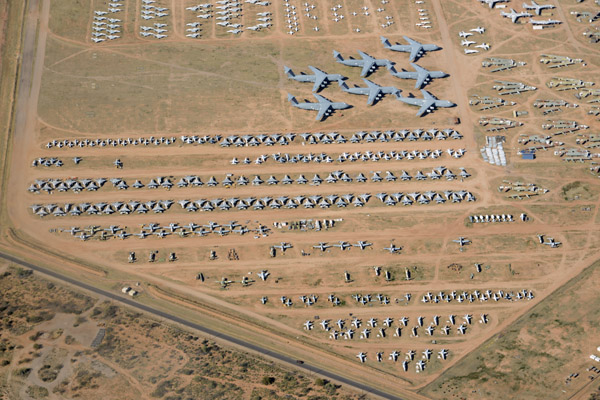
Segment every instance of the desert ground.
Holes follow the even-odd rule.
[[[123,287],[133,287],[140,303],[186,308],[189,318],[211,317],[222,331],[268,347],[403,398],[484,398],[501,393],[514,398],[527,391],[532,398],[587,396],[594,386],[581,384],[586,378],[599,316],[585,312],[593,297],[582,276],[596,277],[599,193],[594,136],[599,133],[594,96],[574,96],[580,91],[547,85],[557,79],[597,80],[600,52],[583,34],[590,25],[572,14],[597,10],[595,3],[552,0],[539,18],[559,19],[562,24],[536,31],[523,19],[514,24],[499,14],[519,5],[513,0],[500,10],[472,0],[377,1],[361,0],[273,3],[265,6],[245,2],[235,22],[245,27],[255,24],[258,13],[270,12],[271,27],[233,34],[216,23],[217,2],[209,19],[199,19],[188,9],[196,3],[159,0],[156,5],[170,10],[156,21],[166,25],[166,38],[145,37],[144,2],[131,0],[106,17],[119,19],[120,38],[93,43],[98,11],[111,8],[107,1],[43,0],[10,10],[27,16],[22,33],[33,32],[32,68],[21,75],[14,93],[3,100],[16,111],[6,117],[1,250],[120,294]],[[318,122],[314,113],[295,108],[286,100],[289,93],[312,102],[311,84],[288,79],[283,66],[309,74],[308,65],[347,77],[348,86],[363,85],[359,70],[336,63],[332,51],[357,58],[359,50],[394,62],[396,70],[412,70],[406,53],[385,50],[379,36],[405,44],[404,36],[443,47],[420,56],[418,65],[450,74],[427,85],[426,90],[457,105],[416,118],[417,109],[387,95],[370,107],[364,97],[346,93],[333,81],[318,93],[329,99],[353,105]],[[54,215],[55,207],[81,203],[156,204],[161,201],[173,203],[158,212],[107,212]],[[459,132],[458,139],[350,141],[357,132],[444,132]],[[250,137],[295,134],[286,144],[223,147],[220,143],[227,137]],[[412,80],[397,79],[381,66],[367,79],[421,97]],[[503,136],[506,166],[485,163],[480,150],[491,136]],[[30,190],[52,181],[95,181],[106,180],[97,190]],[[467,39],[489,44],[491,49],[465,55],[459,33],[485,26]],[[512,59],[525,65],[496,73],[481,63],[490,57]],[[470,193],[471,201],[416,201],[428,193]],[[500,81],[521,82],[536,89],[506,96],[493,88]],[[577,339],[560,330],[567,309],[577,309]],[[543,53],[584,60],[561,68],[539,62]],[[221,198],[236,203],[246,198],[265,199],[266,207],[219,207]],[[405,154],[403,158],[346,161],[347,154]],[[280,155],[321,155],[329,161],[277,162]],[[473,101],[477,97],[502,97],[506,105],[488,110]],[[472,222],[473,215],[512,215],[512,222]],[[568,149],[591,152],[586,162],[566,162]],[[381,193],[413,197],[410,205],[379,200]],[[347,140],[313,143],[307,138],[334,132]],[[335,173],[348,175],[353,181],[312,183],[315,174],[324,180]],[[537,108],[540,100],[566,101],[579,107]],[[415,179],[437,170],[455,173],[455,179]],[[525,384],[521,370],[552,362]],[[352,200],[363,194],[370,195],[361,207],[335,201],[347,194]],[[303,205],[306,198],[333,196],[332,204]],[[565,365],[581,374],[578,382],[564,383]],[[250,180],[275,178],[278,184],[239,184],[240,177]],[[183,137],[219,137],[212,143],[184,143]],[[302,199],[297,207],[268,205],[279,199]],[[523,160],[518,152],[536,144],[535,160]],[[289,9],[296,11],[298,30],[289,35]],[[515,127],[480,123],[493,118],[512,120]],[[203,186],[176,184],[188,176],[198,176]],[[61,160],[62,166],[33,165],[41,158]],[[203,28],[196,39],[185,34],[196,21]],[[150,140],[150,144],[111,145],[117,140]],[[173,187],[148,188],[148,183],[167,179]],[[561,243],[556,248],[541,243],[538,234]],[[317,248],[318,243],[334,244],[347,243],[349,248]],[[431,22],[428,30],[416,25],[426,13]],[[389,172],[398,178],[405,172],[413,179],[385,180]],[[98,140],[106,145],[80,146],[79,142]],[[308,184],[281,183],[302,176]],[[118,189],[115,178],[127,183],[127,189]],[[42,217],[35,213],[41,207],[51,212]],[[455,242],[461,236],[471,242],[463,246]],[[201,210],[184,209],[192,201]],[[359,352],[367,355],[364,364],[356,357]],[[549,357],[539,361],[545,347]],[[438,151],[440,156],[417,156]],[[543,386],[544,378],[557,384]],[[359,240],[370,244],[361,250]]]
[[[2,320],[0,382],[1,393],[7,398],[35,399],[52,398],[157,398],[254,399],[279,399],[290,395],[295,397],[357,399],[362,396],[318,377],[304,376],[295,371],[283,369],[272,362],[247,353],[222,347],[213,341],[121,308],[106,302],[60,286],[51,281],[31,275],[30,271],[4,264],[1,268],[3,296],[1,322]]]

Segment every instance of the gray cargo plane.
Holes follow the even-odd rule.
[[[318,92],[322,89],[326,87],[330,82],[336,81],[340,81],[347,78],[339,74],[329,74],[316,68],[312,66],[307,66],[314,74],[306,74],[302,73],[297,75],[288,67],[284,66],[284,71],[287,76],[291,79],[295,80],[299,82],[313,82],[314,84],[312,90],[314,92]]]
[[[554,9],[555,7],[554,5],[548,4],[543,5],[539,5],[533,0],[531,0],[531,4],[523,3],[523,8],[527,10],[535,10],[536,15],[541,15],[541,12],[545,9]]]
[[[479,0],[480,2],[488,5],[490,9],[491,8],[494,8],[495,4],[498,3],[503,2],[507,2],[510,0]]]
[[[401,70],[403,71],[398,72],[393,65],[388,66],[388,70],[392,76],[402,79],[416,79],[415,89],[419,89],[428,83],[433,79],[446,77],[449,75],[441,71],[430,71],[416,64],[412,63],[410,64],[415,70],[415,72],[407,71]]]
[[[405,36],[402,37],[410,44],[406,45],[396,44],[392,45],[387,38],[381,36],[381,40],[385,48],[393,51],[410,53],[409,61],[415,61],[422,56],[425,52],[432,51],[440,50],[442,48],[433,44],[422,44],[416,41]]]
[[[293,95],[288,94],[288,100],[293,106],[301,109],[310,110],[315,110],[319,112],[316,118],[317,121],[321,121],[327,118],[333,111],[343,109],[347,109],[353,106],[343,102],[333,102],[327,99],[322,96],[313,93],[313,96],[319,101],[316,103],[307,102],[303,103],[299,103]]]
[[[456,105],[450,101],[444,100],[440,100],[436,98],[429,92],[423,89],[420,90],[425,98],[421,99],[412,97],[404,97],[398,94],[396,95],[397,99],[401,101],[410,105],[419,106],[420,108],[416,115],[420,117],[421,116],[432,111],[436,108],[446,108],[453,107]]]
[[[507,12],[501,11],[501,15],[506,18],[510,18],[513,23],[517,23],[519,18],[530,17],[533,15],[527,12],[517,12],[513,9],[511,7],[510,12]]]
[[[355,59],[351,57],[347,59],[343,58],[340,53],[334,50],[333,53],[334,57],[337,62],[347,66],[354,67],[362,67],[361,76],[366,77],[377,69],[377,67],[386,66],[392,63],[390,60],[384,59],[377,59],[359,50],[358,52],[362,59]]]
[[[394,87],[383,87],[368,80],[363,77],[363,81],[366,83],[367,87],[355,87],[349,88],[345,82],[340,80],[338,83],[342,90],[348,93],[359,95],[368,95],[367,105],[373,105],[379,100],[386,94],[399,94],[400,90]]]

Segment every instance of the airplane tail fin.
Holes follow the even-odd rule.
[[[338,61],[344,61],[344,60],[340,53],[335,50],[333,50],[333,55],[337,62]]]
[[[385,48],[387,48],[391,47],[391,45],[388,39],[382,36],[380,37],[382,44],[383,44]]]
[[[346,82],[342,80],[338,80],[338,84],[339,86],[343,91],[347,91],[349,88],[346,83]]]
[[[288,93],[288,98],[287,96],[288,101],[294,105],[298,104],[298,102],[295,97],[295,96],[292,95]]]
[[[386,67],[391,74],[393,74],[397,73],[397,69],[396,71],[394,63],[390,62],[391,63],[386,64]]]
[[[289,67],[285,66],[284,67],[284,71],[286,75],[290,78],[296,77],[295,76],[295,75],[291,69]]]

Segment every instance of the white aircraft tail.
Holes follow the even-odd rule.
[[[292,95],[288,93],[288,101],[291,103],[295,105],[299,103],[298,102],[295,97],[295,96]]]

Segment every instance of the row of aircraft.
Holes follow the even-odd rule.
[[[301,185],[309,183],[317,186],[325,182],[330,184],[338,182],[352,183],[350,182],[365,183],[370,179],[360,172],[353,179],[348,173],[338,170],[330,173],[325,178],[321,178],[317,172],[310,181],[301,174],[294,180],[287,174],[280,180],[271,175],[268,179],[264,180],[258,174],[251,180],[242,175],[236,178],[233,174],[227,174],[220,184],[225,187],[231,187],[232,185],[245,186],[251,183],[255,187],[263,184],[274,185],[281,183],[285,185],[295,183]],[[70,190],[76,193],[83,191],[97,191],[108,181],[112,182],[114,188],[126,190],[130,187],[123,178],[112,178],[108,180],[104,178],[97,178],[93,179],[58,179],[36,180],[27,190],[35,194],[44,191],[50,194],[54,191],[65,192]],[[383,178],[380,171],[373,171],[370,180],[374,183],[386,181],[388,182],[417,180],[422,181],[429,179],[438,180],[443,177],[450,181],[456,179],[457,175],[447,168],[442,166],[433,168],[431,172],[425,174],[418,170],[414,176],[403,170],[399,176],[388,170]],[[179,180],[176,187],[199,187],[205,185],[209,187],[216,187],[220,183],[212,175],[205,184],[197,175],[188,175]],[[152,189],[160,187],[169,189],[175,185],[166,177],[159,177],[151,180],[146,186],[137,179],[131,186],[138,189],[145,187]],[[458,175],[462,180],[471,176],[462,166]]]
[[[177,223],[170,223],[166,225],[161,225],[157,223],[151,223],[142,225],[140,231],[136,233],[127,232],[127,230],[117,225],[112,225],[104,228],[98,225],[94,225],[83,228],[76,226],[60,229],[61,232],[65,232],[84,241],[96,236],[99,233],[98,239],[108,239],[112,237],[122,239],[126,239],[133,236],[136,236],[142,239],[149,237],[155,236],[161,239],[171,235],[176,235],[182,237],[195,236],[202,237],[212,234],[220,236],[225,236],[232,232],[241,235],[251,232],[265,236],[270,232],[269,228],[260,224],[255,228],[249,228],[234,221],[227,223],[221,225],[211,221],[206,224],[201,225],[192,222],[186,225],[181,225]]]
[[[367,95],[374,97],[380,94],[395,94],[400,90],[393,87],[386,87],[382,92],[382,87],[363,77],[363,81],[367,84],[367,88],[358,88],[362,91],[354,91],[349,88],[344,81],[346,77],[339,74],[329,74],[313,66],[307,67],[314,73],[310,74],[301,73],[297,75],[288,67],[284,66],[284,71],[288,78],[301,82],[309,82],[313,83],[312,92],[318,92],[324,88],[330,83],[336,81],[343,90],[350,93]],[[446,77],[449,75],[441,71],[430,71],[412,62],[411,65],[415,70],[414,72],[403,70],[399,73],[393,64],[389,63],[387,67],[391,75],[403,79],[409,79],[416,80],[415,89],[419,89],[429,82],[433,79]],[[372,100],[369,100],[368,104],[372,104]]]
[[[143,137],[80,139],[54,139],[46,143],[45,148],[66,148],[107,147],[147,146],[152,144],[156,146],[164,145],[168,146],[180,142],[180,144],[217,144],[222,147],[253,147],[263,145],[267,146],[280,145],[288,145],[298,138],[309,144],[330,144],[359,143],[363,142],[370,143],[378,141],[383,143],[393,141],[428,141],[433,140],[462,139],[460,132],[450,128],[443,129],[431,128],[427,130],[419,129],[402,129],[396,130],[390,129],[383,131],[361,131],[345,134],[334,131],[326,133],[320,132],[306,132],[298,134],[293,132],[283,133],[230,135],[224,136],[219,134],[191,135],[183,135],[179,137]]]
[[[345,241],[339,241],[338,243],[330,244],[326,242],[320,242],[312,247],[315,249],[319,249],[323,252],[330,248],[334,248],[336,247],[343,251],[355,247],[360,248],[360,250],[364,250],[368,247],[372,246],[374,244],[364,241],[359,241],[355,244],[351,244]],[[383,249],[393,254],[400,253],[403,247],[396,247],[393,243],[388,247],[384,247]]]
[[[381,320],[382,326],[380,327],[391,328],[395,321],[395,319],[389,316]],[[359,329],[363,323],[363,319],[354,316],[350,322],[350,326]],[[436,327],[441,325],[441,315],[433,315],[428,326],[432,326]],[[372,317],[366,321],[366,327],[375,328],[379,326],[379,319]],[[331,320],[327,319],[323,319],[319,324],[324,331],[330,331],[331,327]],[[398,321],[399,325],[407,328],[410,321],[410,317],[402,316]],[[347,326],[345,319],[339,319],[334,323],[340,331],[346,328]],[[416,319],[417,327],[425,327],[426,317],[419,315]],[[457,316],[454,314],[449,314],[446,324],[457,325]],[[466,313],[463,317],[464,320],[467,325],[471,325],[473,322],[473,314]],[[489,322],[489,315],[484,313],[480,315],[479,323],[486,324]],[[307,320],[303,325],[305,330],[312,330],[314,325],[312,320]]]
[[[525,299],[531,300],[535,297],[531,290],[523,289],[517,292],[500,290],[494,291],[488,289],[484,291],[475,290],[468,292],[464,290],[461,294],[455,290],[449,293],[442,291],[436,294],[428,292],[423,295],[421,299],[421,303],[437,304],[443,302],[449,303],[453,301],[460,303],[467,301],[471,303],[477,300],[481,302],[485,302],[489,300],[500,301],[500,300],[517,301]]]
[[[522,7],[527,10],[533,10],[536,15],[540,16],[543,10],[554,9],[556,6],[549,4],[544,4],[542,5],[538,4],[533,0],[531,0],[531,4],[523,3]],[[482,3],[487,4],[490,8],[494,8],[497,3],[503,3],[511,1],[509,0],[478,0]]]
[[[361,161],[366,162],[393,161],[421,159],[422,160],[429,158],[434,159],[440,158],[445,153],[454,158],[460,158],[466,153],[466,149],[456,149],[448,148],[445,152],[440,149],[431,150],[429,149],[408,151],[406,150],[394,150],[387,152],[382,151],[374,152],[369,150],[362,152],[359,151],[352,153],[345,152],[340,154],[335,159],[333,154],[322,153],[316,154],[312,153],[304,154],[275,153],[270,156],[266,154],[262,154],[255,159],[254,164],[261,164],[266,163],[270,158],[281,164],[290,163],[294,164],[301,163],[331,163],[335,162],[340,163]],[[247,165],[251,163],[249,158],[245,156],[241,163]],[[231,164],[236,165],[240,163],[238,158],[231,159]]]
[[[351,108],[352,106],[344,102],[334,102],[318,94],[312,93],[317,102],[300,102],[292,95],[288,93],[288,100],[294,107],[306,110],[318,111],[316,118],[317,121],[323,121],[335,111]],[[426,90],[420,89],[424,98],[406,97],[401,96],[398,92],[394,93],[397,99],[407,104],[419,107],[416,117],[421,117],[437,108],[447,108],[454,107],[455,104],[447,100],[442,100],[438,99]]]
[[[426,349],[426,350],[422,352],[423,356],[421,360],[417,361],[416,366],[416,371],[417,373],[424,370],[426,364],[425,360],[430,360],[433,353],[430,349]],[[409,350],[406,354],[406,358],[403,362],[403,368],[405,372],[408,370],[409,361],[413,361],[416,354],[416,350]],[[438,358],[442,360],[446,360],[450,352],[446,349],[441,349],[438,353]],[[396,362],[401,354],[397,350],[393,350],[389,355],[389,360]],[[363,352],[361,352],[356,355],[362,364],[367,361],[367,353]],[[381,363],[383,359],[383,352],[376,352],[376,360]]]
[[[217,209],[224,211],[235,209],[242,210],[252,209],[257,210],[262,210],[266,208],[277,209],[285,208],[294,209],[301,206],[308,209],[317,207],[325,209],[335,206],[339,208],[344,208],[349,206],[362,207],[368,203],[372,196],[367,193],[356,195],[349,193],[341,195],[332,194],[327,196],[315,195],[306,196],[300,195],[292,197],[284,196],[273,197],[267,196],[260,198],[251,197],[242,199],[237,197],[225,198],[189,200],[181,200],[177,201],[183,210],[190,212],[208,212]],[[133,213],[144,214],[149,212],[162,213],[169,210],[174,201],[170,200],[150,200],[145,202],[139,201],[117,201],[109,203],[104,202],[90,203],[65,203],[61,205],[53,203],[43,204],[35,204],[30,207],[33,213],[41,217],[52,215],[56,217],[75,216],[79,216],[85,213],[89,215],[112,214],[117,213],[124,215]],[[448,201],[455,203],[476,201],[476,197],[471,192],[464,190],[452,191],[454,190],[436,191],[431,191],[424,192],[415,192],[405,193],[399,192],[389,193],[377,193],[374,197],[387,206],[395,206],[399,204],[406,206],[417,204],[423,205],[433,203],[442,204]]]
[[[365,183],[370,180],[375,183],[382,182],[410,181],[414,179],[418,181],[430,180],[438,180],[443,177],[450,181],[456,179],[457,175],[447,168],[442,166],[434,168],[430,173],[425,174],[421,171],[417,171],[414,177],[402,169],[400,176],[396,176],[392,171],[386,171],[386,175],[382,178],[380,170],[372,172],[372,176],[368,179],[361,171],[353,178],[348,174],[342,171],[333,171],[323,178],[317,173],[309,180],[302,173],[294,180],[287,174],[280,180],[272,175],[264,181],[258,174],[251,180],[242,175],[236,178],[233,174],[227,174],[220,184],[224,187],[253,185],[258,186],[265,184],[270,185],[277,185],[281,183],[285,185],[296,183],[300,185],[309,184],[318,186],[324,182],[331,184],[339,182],[352,183],[350,182]],[[70,191],[77,193],[84,191],[97,191],[108,181],[112,182],[113,186],[120,190],[126,190],[130,187],[123,178],[112,178],[108,180],[104,178],[96,178],[94,179],[57,179],[37,180],[28,188],[28,192],[37,193],[44,191],[49,194],[54,191],[63,192]],[[189,175],[180,179],[176,186],[180,188],[189,187],[217,187],[219,183],[213,175],[204,183],[200,177]],[[133,183],[131,187],[138,189],[145,187],[152,189],[161,187],[170,190],[174,185],[168,177],[157,177],[145,185],[138,180]],[[466,179],[471,175],[463,167],[458,175],[462,179]]]

